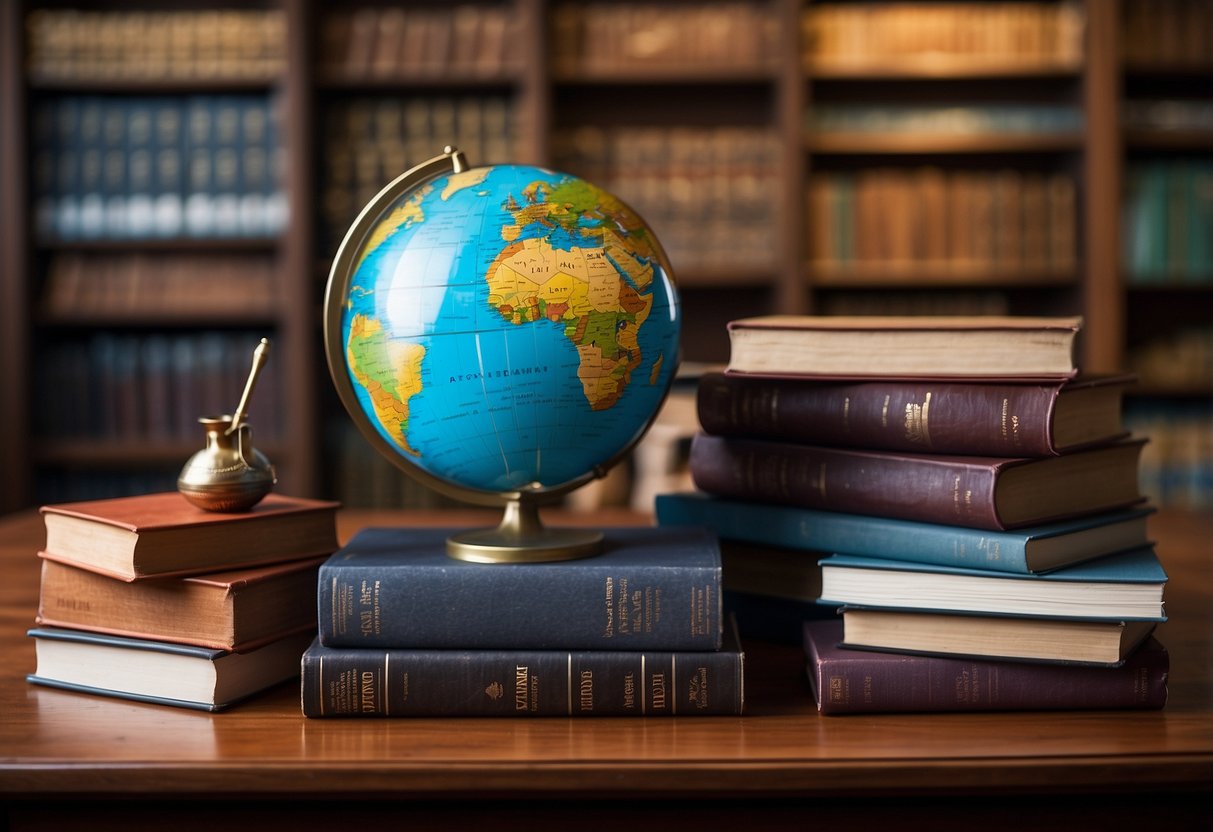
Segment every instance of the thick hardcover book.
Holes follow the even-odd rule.
[[[1156,628],[1156,621],[1089,620],[968,614],[868,607],[845,607],[841,609],[844,631],[841,646],[859,649],[933,655],[994,658],[1012,660],[1115,666],[1121,664]]]
[[[672,652],[619,650],[567,651],[519,649],[499,650],[328,648],[315,641],[302,658],[302,710],[307,717],[511,716],[684,716],[741,714],[744,701],[744,655],[732,627],[721,650]]]
[[[1118,668],[955,658],[843,649],[839,645],[843,635],[841,621],[805,621],[803,631],[808,676],[821,714],[1044,710],[1159,709],[1167,703],[1169,659],[1168,651],[1152,636]]]
[[[143,639],[135,639],[45,626],[27,631],[36,641],[37,670],[26,677],[30,683],[106,696],[212,711],[221,710],[260,691],[297,676],[301,656],[314,636],[313,632],[291,635],[244,654]]]
[[[364,528],[321,567],[318,590],[320,641],[328,647],[393,647],[459,649],[660,650],[717,650],[721,644],[721,562],[717,537],[702,527],[626,527],[605,529],[604,552],[591,558],[560,563],[480,564],[449,558],[444,544],[452,529],[416,528]]]
[[[717,435],[775,439],[809,444],[916,452],[1015,457],[1049,456],[1127,436],[1122,423],[1122,399],[1132,376],[1091,377],[1065,382],[1019,384],[906,381],[834,382],[784,379],[711,373],[699,380],[696,409],[704,431]]]
[[[731,353],[726,372],[814,378],[887,379],[893,378],[1047,380],[1067,379],[1076,375],[1075,341],[1083,319],[1000,316],[805,316],[775,315],[735,320],[729,323]]]
[[[37,624],[71,628],[245,653],[289,634],[316,630],[315,594],[318,569],[327,555],[308,559],[195,576],[129,583],[43,558]]]
[[[191,504],[177,491],[45,506],[41,509],[47,534],[44,557],[129,581],[153,577],[181,576],[331,554],[337,549],[336,503],[270,494],[248,512],[231,513],[207,512]]]
[[[820,561],[822,573],[822,603],[936,611],[951,611],[1006,615],[1165,621],[1163,597],[1167,576],[1153,548],[1149,546],[1041,574],[1023,575],[835,554]]]
[[[1149,544],[1146,520],[1156,509],[1147,507],[1089,515],[1076,519],[1006,531],[995,531],[866,515],[850,514],[717,497],[697,492],[658,494],[654,505],[659,525],[704,525],[714,530],[722,541],[744,541],[801,550],[846,554],[1014,573],[1042,572]]]
[[[1128,440],[1111,445],[1045,458],[1008,458],[873,451],[699,434],[693,440],[688,463],[696,488],[720,496],[793,505],[822,510],[873,515],[994,530],[1023,527],[1129,507],[1143,499],[1138,490],[1138,461],[1144,440]]]

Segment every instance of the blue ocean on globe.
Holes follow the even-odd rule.
[[[362,244],[344,295],[341,329],[346,368],[363,416],[407,469],[411,464],[447,483],[476,491],[504,492],[533,487],[554,491],[615,460],[651,422],[662,402],[678,361],[680,307],[668,263],[649,227],[619,199],[582,179],[530,166],[503,165],[443,175],[403,194],[384,210]]]

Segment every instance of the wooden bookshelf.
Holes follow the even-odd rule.
[[[337,7],[310,0],[260,0],[249,8],[282,16],[267,71],[232,75],[48,73],[30,65],[27,14],[67,8],[50,0],[4,3],[0,68],[0,158],[7,173],[0,194],[3,234],[0,334],[5,364],[0,380],[0,467],[10,473],[0,486],[0,508],[17,509],[40,500],[34,484],[40,459],[71,466],[72,456],[39,451],[39,409],[30,402],[45,345],[92,330],[176,332],[215,326],[268,330],[284,380],[284,407],[290,413],[281,440],[283,490],[333,497],[329,436],[334,424],[348,421],[333,399],[323,361],[319,324],[324,281],[344,214],[328,208],[328,134],[334,114],[353,100],[398,102],[492,98],[508,106],[510,156],[520,162],[559,166],[578,130],[750,130],[768,133],[774,145],[762,261],[674,260],[686,312],[684,358],[703,362],[728,358],[723,322],[744,314],[811,312],[838,308],[839,299],[895,313],[906,297],[947,296],[949,310],[968,299],[987,312],[993,297],[1011,314],[1084,314],[1083,366],[1095,372],[1123,369],[1144,333],[1164,325],[1169,309],[1200,325],[1189,293],[1153,291],[1147,304],[1120,264],[1124,175],[1137,161],[1155,156],[1209,159],[1208,128],[1159,129],[1121,125],[1125,99],[1178,94],[1209,104],[1207,60],[1150,41],[1125,55],[1121,33],[1125,25],[1146,25],[1161,40],[1184,30],[1163,13],[1143,24],[1138,0],[1078,2],[1054,19],[1052,4],[963,3],[978,20],[1010,20],[1025,31],[1026,51],[1017,53],[988,26],[996,51],[977,53],[947,17],[918,33],[904,23],[914,4],[896,5],[902,23],[881,18],[883,4],[780,0],[707,6],[664,0],[610,4],[544,0],[472,0],[455,6],[359,0]],[[40,102],[76,97],[186,98],[205,95],[273,97],[281,110],[289,225],[280,236],[51,241],[39,237],[31,213],[35,179],[31,116]],[[910,171],[927,167],[963,171],[1026,171],[1071,176],[1075,184],[1074,266],[872,262],[826,263],[815,257],[807,238],[807,185],[814,176],[889,168]],[[230,316],[159,309],[44,311],[43,287],[49,262],[60,256],[103,257],[133,253],[188,257],[219,253],[274,261],[275,302],[236,310]],[[819,131],[808,127],[806,115],[840,105],[995,108],[1010,104],[1072,108],[1082,126],[1032,132]],[[345,31],[386,15],[418,20],[445,39],[446,15],[507,22],[508,48],[479,60],[452,28],[449,56],[366,62],[344,47]],[[876,39],[854,54],[811,47],[806,22],[820,9],[875,16],[865,31],[891,40],[887,50]],[[743,47],[716,56],[703,52],[721,27],[699,33],[670,26],[712,25],[714,13]],[[588,51],[577,46],[582,27],[610,19],[610,31]],[[100,0],[86,11],[149,11],[146,3]],[[162,11],[208,12],[231,4],[193,2]],[[503,35],[495,27],[485,34],[491,47]],[[1078,12],[1082,35],[1075,41],[1073,11]],[[97,459],[81,446],[79,460]],[[346,214],[361,207],[349,196]]]

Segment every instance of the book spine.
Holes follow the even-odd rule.
[[[808,669],[818,700],[818,709],[822,714],[1090,709],[1157,709],[1165,706],[1170,661],[1165,647],[1151,639],[1119,667],[1069,666],[1045,663],[980,661],[906,655],[892,661],[889,654],[868,654],[853,649],[844,657],[811,660]]]
[[[302,710],[306,717],[537,716],[668,716],[741,714],[743,704],[743,654],[733,651],[656,652],[608,651],[570,652],[515,650],[501,651],[332,649],[314,643],[302,659]]]
[[[853,515],[762,503],[735,503],[705,499],[694,495],[664,494],[656,496],[655,511],[659,526],[700,525],[709,527],[723,540],[739,540],[818,552],[828,552],[1021,574],[1029,573],[1026,561],[1026,536],[1011,532],[996,532],[942,524],[920,523],[876,516]]]
[[[693,439],[689,461],[694,486],[710,494],[756,501],[766,501],[826,511],[878,515],[923,522],[1001,530],[993,495],[999,468],[972,462],[976,458],[918,457],[892,453],[870,453],[771,441],[718,437],[701,433]]]
[[[561,569],[556,582],[550,569],[534,569],[529,565],[512,565],[506,570],[489,567],[453,576],[443,568],[374,567],[328,562],[321,569],[318,591],[320,641],[327,647],[389,647],[407,645],[418,648],[499,649],[523,644],[536,649],[655,650],[716,650],[721,644],[720,568],[673,568],[657,565],[618,570],[586,562]]]
[[[1046,456],[1057,454],[1051,435],[1052,415],[1058,392],[1058,386],[903,383],[880,382],[847,384],[799,382],[711,373],[703,377],[698,388],[697,408],[702,428],[712,434],[776,439],[817,444],[906,451],[995,456]]]

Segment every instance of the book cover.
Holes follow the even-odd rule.
[[[804,622],[803,635],[808,675],[819,712],[826,714],[1044,710],[1159,709],[1166,705],[1168,691],[1169,657],[1166,648],[1152,636],[1121,665],[1113,668],[928,656],[844,649],[838,645],[842,638],[842,623],[836,620]]]
[[[717,538],[703,527],[626,527],[605,529],[604,552],[594,557],[568,562],[520,564],[478,564],[448,557],[444,542],[454,529],[414,528],[367,528],[359,532],[321,567],[318,598],[320,641],[328,647],[495,648],[646,650],[715,650],[721,646],[721,562]]]
[[[835,448],[777,441],[714,436],[700,432],[692,441],[688,462],[695,487],[714,495],[856,514],[867,514],[1001,531],[1128,507],[1143,500],[1138,489],[1138,462],[1144,440],[1132,440],[1055,457],[1037,458],[984,457]]]
[[[302,654],[315,636],[311,632],[289,636],[244,654],[187,645],[123,637],[43,626],[27,632],[36,641],[36,671],[26,677],[30,683],[68,690],[209,711],[219,711],[270,687],[297,676]]]
[[[715,531],[722,541],[735,540],[812,551],[855,555],[1015,573],[1040,572],[1147,545],[1147,518],[1156,511],[1152,506],[1090,515],[1075,519],[1005,531],[995,531],[951,525],[918,522],[887,517],[823,511],[792,506],[716,497],[696,491],[656,495],[655,515],[659,525],[704,525]]]
[[[126,583],[92,571],[43,558],[42,562],[40,592],[36,622],[41,626],[63,627],[244,653],[290,634],[316,630],[315,594],[318,569],[327,555],[302,560],[188,577]]]
[[[1075,343],[1083,320],[1078,317],[975,316],[828,316],[770,315],[732,320],[728,325],[731,353],[726,372],[814,378],[890,378],[1058,380],[1076,376]]]
[[[504,716],[508,717],[581,716],[697,716],[742,714],[744,702],[744,655],[734,628],[730,628],[721,650],[663,652],[622,650],[566,651],[521,649],[493,650],[374,648],[329,648],[316,640],[303,656],[301,692],[303,715],[311,717]]]
[[[176,491],[97,500],[47,505],[41,509],[48,537],[42,556],[128,581],[154,577],[180,576],[330,554],[337,549],[336,502],[305,499],[271,493],[248,512],[207,512],[193,505]]]
[[[704,432],[717,435],[775,439],[811,444],[934,453],[1028,457],[1047,456],[1127,436],[1120,416],[1123,393],[1133,376],[1104,376],[1041,384],[1016,384],[909,381],[829,382],[709,373],[700,380],[697,396],[697,412]]]
[[[818,562],[822,570],[822,603],[827,604],[1010,615],[1158,621],[1165,620],[1163,594],[1168,577],[1151,545],[1045,573],[1024,575],[834,554]]]

